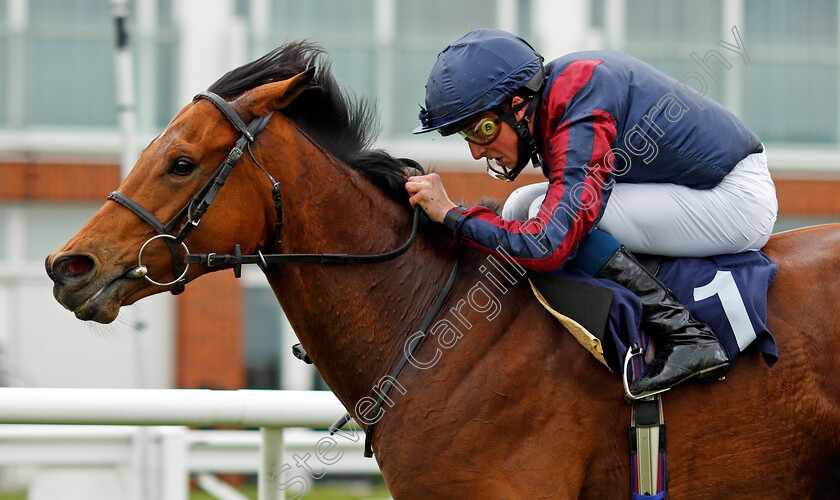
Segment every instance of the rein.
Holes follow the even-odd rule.
[[[182,293],[186,280],[186,273],[191,264],[207,266],[233,266],[236,277],[241,277],[241,264],[258,264],[265,270],[268,264],[291,262],[302,262],[332,264],[352,264],[375,263],[391,260],[405,253],[413,244],[416,237],[421,211],[420,207],[415,207],[411,234],[405,243],[396,249],[379,254],[358,255],[338,254],[264,254],[258,250],[256,255],[242,255],[239,244],[235,245],[234,254],[192,254],[184,242],[185,237],[197,226],[246,149],[254,163],[265,173],[272,185],[272,195],[277,216],[275,228],[275,239],[280,243],[283,220],[282,203],[278,183],[255,158],[250,147],[266,126],[272,115],[256,118],[246,125],[229,103],[215,93],[202,91],[193,100],[207,99],[217,107],[236,130],[242,134],[226,158],[199,191],[168,223],[164,223],[139,204],[119,191],[112,191],[107,198],[124,206],[153,228],[158,234],[145,242],[138,256],[138,267],[126,275],[132,278],[142,277],[153,284],[161,286],[176,285],[173,294]],[[163,239],[169,247],[173,257],[174,280],[164,283],[157,282],[148,276],[148,269],[141,263],[144,248],[155,239]],[[420,165],[413,161],[403,159],[406,163],[410,162],[413,168],[425,173]],[[186,254],[181,265],[178,256],[179,244]],[[183,219],[187,219],[176,235],[170,234]]]
[[[371,415],[377,415],[381,409],[399,375],[410,358],[415,353],[427,336],[423,335],[410,343],[408,347],[403,350],[403,356],[383,385],[375,404],[371,411]],[[463,253],[463,244],[458,247],[456,260],[449,277],[444,287],[430,311],[427,315],[418,331],[426,332],[434,319],[442,308],[453,286],[459,272],[460,264]],[[372,437],[378,420],[369,424],[365,432],[364,457],[369,458],[373,457],[372,444]],[[334,425],[330,430],[332,435],[332,429],[342,427]],[[344,423],[350,419],[348,414]]]
[[[277,216],[275,227],[275,240],[280,243],[283,220],[282,203],[278,183],[257,160],[251,151],[251,145],[267,125],[272,115],[256,118],[247,125],[228,102],[213,92],[201,92],[193,100],[206,99],[213,103],[241,135],[225,159],[200,190],[168,223],[164,223],[139,204],[118,191],[111,192],[106,198],[122,205],[152,227],[158,234],[150,238],[142,245],[138,255],[138,267],[125,274],[129,278],[144,278],[153,284],[161,286],[176,285],[173,294],[183,293],[186,282],[186,274],[191,264],[206,266],[232,266],[236,277],[241,277],[241,264],[257,264],[266,270],[269,264],[295,262],[329,264],[366,264],[379,263],[397,258],[410,249],[416,238],[422,209],[418,205],[414,210],[411,234],[406,241],[396,249],[378,254],[264,254],[258,249],[256,255],[242,255],[240,244],[235,245],[233,254],[191,254],[184,240],[199,223],[246,149],[254,164],[268,177],[272,185],[272,196]],[[148,276],[148,271],[142,262],[142,255],[147,245],[157,239],[163,239],[169,247],[173,260],[173,274],[177,278],[167,283],[157,282]],[[380,411],[396,379],[424,339],[424,335],[403,349],[403,356],[393,370],[387,383],[383,387],[373,408],[374,415]],[[420,331],[426,331],[443,306],[457,278],[464,246],[460,244],[455,263],[444,287],[422,324]],[[371,445],[375,422],[366,428],[365,457],[372,457]],[[178,260],[178,245],[185,249],[184,266]],[[424,174],[422,167],[412,160],[403,159],[403,161]],[[176,235],[170,234],[183,219],[187,218]],[[349,412],[342,420],[342,426],[350,417]]]
[[[233,266],[235,274],[239,277],[241,264],[257,264],[265,270],[269,264],[292,262],[299,262],[329,264],[369,264],[382,262],[393,259],[405,253],[413,244],[416,237],[421,211],[420,207],[415,207],[411,232],[408,238],[400,247],[384,253],[359,255],[345,254],[264,254],[258,250],[256,255],[241,255],[240,246],[235,244],[235,254],[186,254],[185,263],[211,267],[216,266]]]

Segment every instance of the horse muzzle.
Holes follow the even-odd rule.
[[[145,276],[145,269],[136,266],[125,269],[118,269],[105,273],[101,272],[102,267],[95,255],[79,252],[57,252],[47,257],[45,262],[46,272],[54,284],[53,295],[62,306],[71,311],[80,319],[108,323],[116,319],[122,300],[135,286],[130,286],[136,279]]]

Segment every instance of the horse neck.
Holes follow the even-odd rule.
[[[438,235],[437,239],[421,231],[411,249],[395,260],[374,264],[330,264],[292,263],[275,266],[266,272],[268,280],[299,339],[329,386],[348,407],[369,393],[373,384],[391,371],[402,355],[404,341],[418,327],[442,288],[454,259],[454,242]],[[378,254],[399,247],[409,236],[412,222],[410,213],[352,170],[325,153],[303,136],[298,136],[294,145],[298,165],[291,166],[286,159],[274,162],[276,175],[282,184],[295,187],[283,195],[284,218],[283,241],[274,250],[283,253],[323,253]]]

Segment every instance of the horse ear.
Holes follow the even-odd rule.
[[[315,68],[313,67],[287,80],[265,84],[250,90],[235,100],[233,104],[235,109],[243,115],[258,116],[264,116],[272,112],[280,110],[287,106],[297,98],[307,88],[315,73]]]

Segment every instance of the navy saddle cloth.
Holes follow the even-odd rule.
[[[761,251],[704,258],[661,258],[655,276],[672,290],[678,299],[689,308],[695,318],[708,324],[727,349],[734,365],[741,352],[748,348],[760,351],[770,367],[779,359],[775,341],[766,324],[767,312],[767,291],[779,267]],[[549,275],[572,282],[560,287],[571,289],[562,300],[565,311],[559,311],[580,323],[601,340],[607,366],[614,372],[621,372],[621,363],[629,346],[640,341],[641,303],[636,295],[612,281],[593,278],[570,264]],[[542,293],[546,288],[546,279],[535,279],[531,276],[535,285]]]

